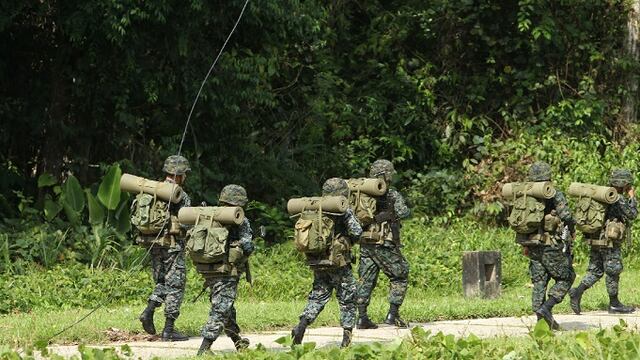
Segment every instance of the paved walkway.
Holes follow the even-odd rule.
[[[441,332],[458,336],[465,336],[472,334],[482,338],[501,336],[523,336],[528,334],[530,330],[535,324],[535,317],[517,317],[440,321],[429,323],[412,323],[411,326],[419,326],[434,333]],[[579,316],[575,315],[555,315],[556,319],[564,330],[570,331],[583,330],[611,327],[619,323],[619,319],[624,319],[631,328],[640,328],[640,318],[639,314],[621,315],[612,315],[605,312],[589,312]],[[192,338],[188,341],[171,343],[154,341],[138,342],[127,342],[131,349],[135,358],[149,359],[154,357],[171,358],[194,355],[199,347],[202,338]],[[354,330],[353,343],[386,342],[409,335],[409,330],[392,327],[385,325],[373,330]],[[334,345],[338,347],[342,336],[342,329],[335,327],[309,328],[305,335],[304,342],[315,342],[317,347]],[[274,341],[279,338],[288,335],[290,331],[273,331],[253,334],[242,334],[250,339],[253,348],[259,343],[268,349],[280,350],[284,347]],[[212,350],[216,352],[235,351],[232,342],[226,337],[222,335],[213,345]],[[53,346],[49,349],[54,353],[67,357],[78,354],[76,346]],[[126,343],[121,342],[105,345],[95,346],[100,348],[109,347],[118,348]]]

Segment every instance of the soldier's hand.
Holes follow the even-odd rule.
[[[632,186],[628,191],[628,195],[630,198],[634,198],[635,196],[635,190]]]
[[[529,256],[529,248],[525,246],[524,248],[523,246],[523,255],[527,257]]]

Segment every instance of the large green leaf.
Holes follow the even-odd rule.
[[[120,201],[121,192],[119,184],[122,173],[118,164],[114,164],[109,168],[100,185],[98,191],[98,198],[103,205],[109,210],[116,210],[117,207]]]
[[[128,193],[123,193],[120,204],[110,220],[118,233],[122,235],[126,234],[131,228],[131,219],[129,199],[130,198]]]
[[[50,196],[47,195],[47,196],[44,201],[44,212],[45,218],[47,221],[51,221],[55,218],[62,208],[61,207],[58,203],[52,200]]]
[[[41,188],[51,186],[56,184],[57,183],[57,179],[52,175],[48,173],[42,173],[38,178],[38,188]]]
[[[82,213],[80,211],[76,211],[69,202],[66,198],[64,194],[62,194],[59,199],[59,204],[64,210],[65,214],[70,222],[74,225],[80,225],[81,221],[81,217]]]
[[[80,184],[76,177],[72,175],[70,175],[64,184],[63,189],[63,194],[65,202],[71,209],[79,213],[84,209],[85,203],[84,193]]]
[[[105,209],[89,190],[90,189],[86,189],[85,192],[86,194],[89,213],[89,220],[90,224],[95,225],[102,224],[105,219]]]

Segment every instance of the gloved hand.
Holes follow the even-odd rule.
[[[374,219],[376,223],[380,223],[387,222],[393,220],[393,212],[389,211],[382,211],[374,216]]]
[[[249,256],[254,252],[255,248],[255,247],[252,242],[242,242],[240,245],[241,248],[244,254],[244,255]]]

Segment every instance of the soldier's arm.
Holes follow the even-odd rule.
[[[554,198],[554,203],[556,212],[565,225],[569,226],[569,229],[572,235],[575,233],[575,226],[576,222],[572,215],[566,198],[563,193],[558,191]]]
[[[397,219],[404,219],[410,216],[411,213],[408,207],[404,198],[398,191],[394,189],[389,189],[389,195],[392,199],[395,213]]]
[[[252,240],[253,238],[253,234],[249,220],[246,217],[239,226],[239,238],[240,238],[239,242],[244,254],[248,256],[255,250],[255,247]]]
[[[620,195],[619,204],[618,204],[623,216],[624,216],[626,221],[632,221],[638,216],[637,201],[635,198],[636,197],[627,199]]]
[[[353,241],[357,241],[362,234],[363,231],[361,225],[356,218],[353,213],[352,209],[348,209],[344,215],[344,219],[347,231],[348,234]]]

